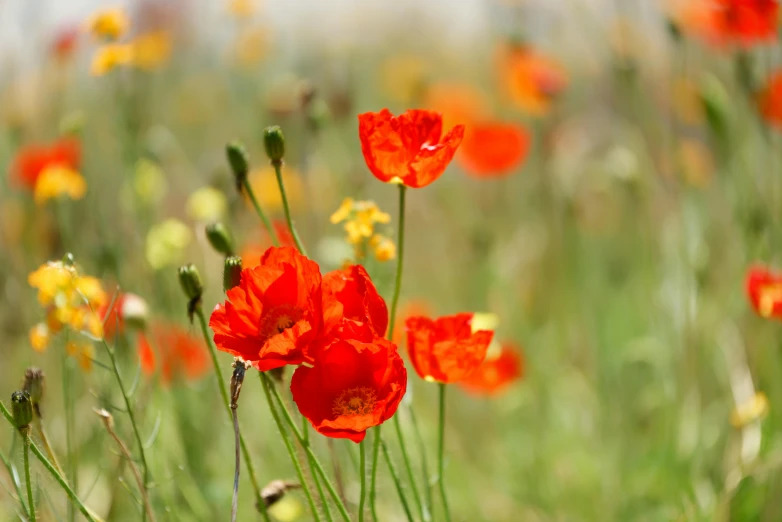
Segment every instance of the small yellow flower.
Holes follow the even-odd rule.
[[[156,69],[168,62],[170,58],[172,50],[172,44],[170,35],[163,31],[157,31],[140,35],[131,42],[131,60],[133,65],[141,69],[148,70]]]
[[[730,419],[731,424],[737,428],[742,428],[754,422],[762,419],[768,414],[769,408],[769,402],[766,395],[762,392],[758,392],[749,400],[741,405],[737,405],[731,414]]]
[[[349,218],[353,211],[354,204],[354,200],[349,197],[344,199],[340,206],[330,217],[330,222],[333,224],[337,224]]]
[[[50,339],[50,334],[49,329],[45,323],[39,323],[29,330],[29,339],[33,349],[39,352],[45,351],[48,346]]]
[[[169,219],[150,228],[146,240],[146,258],[150,265],[155,269],[159,269],[176,264],[180,262],[185,248],[189,245],[192,239],[192,232],[188,226],[180,221],[175,219]]]
[[[88,30],[98,39],[116,40],[127,32],[129,25],[129,19],[124,9],[120,7],[113,7],[98,12],[91,17],[88,21]]]
[[[28,283],[32,287],[38,289],[38,299],[40,304],[45,307],[52,305],[58,296],[69,291],[77,275],[75,267],[65,265],[60,261],[46,263],[33,272],[28,275]],[[58,300],[62,300],[61,296]]]
[[[66,351],[68,355],[75,358],[83,371],[87,373],[91,372],[93,365],[93,361],[95,356],[94,347],[91,342],[81,342],[69,341],[66,346]]]
[[[186,205],[188,216],[195,221],[204,222],[216,221],[224,217],[228,206],[226,196],[222,191],[212,187],[204,187],[194,192],[188,199]]]
[[[381,262],[385,262],[394,259],[396,255],[396,247],[393,241],[388,237],[377,234],[370,239],[370,244],[373,248],[374,254],[376,259]]]
[[[134,54],[132,45],[128,44],[108,44],[101,47],[96,51],[92,61],[90,73],[94,76],[102,76],[116,68],[123,65],[127,65],[132,62]]]
[[[81,199],[86,192],[86,183],[83,177],[76,171],[67,167],[56,165],[47,168],[41,173],[36,182],[34,190],[34,199],[36,203],[40,205],[51,199],[56,198],[62,195],[66,195],[72,199]]]
[[[270,166],[266,166],[252,171],[249,175],[249,182],[258,200],[261,207],[268,213],[276,213],[282,210],[282,202],[274,168]],[[299,174],[295,169],[286,166],[282,171],[282,176],[289,204],[293,208],[297,207],[302,201],[303,189],[303,184]]]

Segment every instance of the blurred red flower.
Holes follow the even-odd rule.
[[[498,64],[499,80],[511,101],[521,109],[534,115],[542,115],[548,111],[552,102],[567,86],[568,81],[564,70],[557,62],[537,52],[527,45],[510,44],[500,46]]]
[[[264,228],[262,231],[262,237],[259,242],[246,245],[241,252],[241,256],[243,263],[243,268],[252,268],[258,266],[261,258],[267,249],[272,246],[272,240],[268,233]],[[295,247],[295,242],[289,228],[284,220],[273,220],[272,225],[281,246]]]
[[[209,357],[202,339],[189,333],[179,325],[172,323],[154,323],[146,334],[140,333],[138,339],[139,356],[142,370],[146,375],[153,375],[159,370],[163,383],[170,384],[176,378],[181,376],[189,380],[195,380],[204,375],[209,369]]]
[[[79,142],[72,138],[63,138],[50,145],[29,145],[19,150],[13,162],[12,172],[15,182],[28,188],[33,189],[40,174],[48,167],[60,166],[78,170],[81,156],[81,150]]]
[[[117,295],[113,304],[110,300],[100,308],[99,313],[104,326],[103,328],[104,336],[107,340],[113,339],[117,332],[123,333],[129,322],[130,327],[143,328],[146,322],[148,314],[148,306],[144,299],[137,295],[132,293],[122,292]]]
[[[517,125],[499,122],[485,122],[471,125],[467,128],[462,146],[457,157],[458,161],[467,173],[479,178],[500,177],[508,174],[520,164],[526,157],[530,147],[531,137],[527,130]]]
[[[242,269],[240,284],[226,293],[227,300],[222,304],[218,304],[210,317],[210,326],[214,332],[214,340],[218,349],[252,362],[258,370],[264,371],[290,364],[299,364],[310,359],[307,353],[307,347],[320,333],[323,321],[321,287],[321,275],[317,264],[290,247],[270,247],[263,256],[258,267]]]
[[[759,109],[764,119],[769,123],[782,129],[782,71],[777,71],[771,75],[765,88],[759,94],[758,99]]]
[[[523,377],[524,371],[524,361],[520,348],[511,343],[504,343],[499,348],[496,354],[491,353],[494,349],[490,349],[484,361],[475,371],[459,384],[469,391],[478,394],[494,395],[503,391],[513,382]]]
[[[771,318],[782,319],[782,273],[777,273],[771,272],[768,268],[761,266],[754,266],[748,271],[745,283],[746,291],[752,306],[759,315],[765,318]]]
[[[435,320],[422,316],[414,316],[407,319],[406,324],[409,357],[417,373],[426,381],[446,383],[461,381],[473,372],[483,362],[488,347],[493,337],[493,331],[481,330],[473,332],[471,325],[473,313],[461,313],[455,315],[441,317]]]
[[[328,331],[340,325],[343,319],[363,323],[369,326],[378,337],[384,337],[388,326],[388,311],[385,301],[379,294],[363,266],[359,265],[352,265],[346,268],[329,272],[323,276],[322,287],[324,319],[325,329]]]
[[[359,134],[363,154],[368,167],[375,177],[384,182],[396,182],[412,188],[419,188],[430,184],[442,175],[453,157],[462,140],[464,133],[464,125],[456,125],[443,137],[442,132],[442,116],[434,111],[422,110],[409,110],[396,118],[386,108],[378,112],[367,112],[359,115]]]
[[[774,41],[776,35],[779,6],[777,0],[690,0],[678,15],[679,22],[684,30],[717,45],[736,44],[746,47],[761,43]]]
[[[291,383],[291,392],[301,414],[306,417],[319,433],[332,438],[346,438],[358,443],[364,439],[366,430],[382,423],[392,417],[405,393],[407,384],[407,372],[394,344],[375,335],[370,327],[353,323],[348,325],[338,337],[325,338],[319,344],[313,367],[300,366],[294,372]]]
[[[72,56],[75,50],[81,30],[77,25],[69,25],[60,28],[57,32],[51,44],[51,52],[54,57],[60,60],[66,60]]]

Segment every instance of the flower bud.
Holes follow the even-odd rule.
[[[249,170],[249,162],[247,154],[240,142],[232,142],[226,145],[226,153],[228,161],[230,165],[236,181],[237,190],[241,191],[242,187],[246,180]]]
[[[23,387],[23,391],[28,393],[34,405],[41,402],[45,388],[44,373],[41,369],[34,367],[30,367],[25,372]]]
[[[62,261],[62,263],[66,266],[74,266],[75,264],[75,259],[72,253],[68,252],[63,256]]]
[[[26,430],[31,422],[33,417],[32,400],[31,402],[30,395],[25,391],[16,391],[11,395],[12,411],[13,417],[16,425],[19,430]]]
[[[228,228],[221,222],[216,222],[206,226],[206,235],[208,240],[211,245],[217,252],[227,256],[233,255],[233,242]]]
[[[285,150],[285,144],[283,132],[280,127],[275,125],[268,127],[264,130],[264,144],[267,155],[273,164],[280,164],[284,158]]]
[[[223,287],[225,292],[239,285],[241,279],[242,265],[242,259],[237,256],[230,256],[225,259],[223,277]]]
[[[194,264],[188,264],[179,268],[178,273],[180,284],[185,294],[192,302],[200,299],[203,292],[203,284],[199,273]]]

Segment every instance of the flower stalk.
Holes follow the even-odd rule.
[[[445,520],[450,522],[451,518],[446,491],[444,483],[444,448],[445,414],[445,407],[446,383],[439,383],[439,419],[438,442],[438,485],[440,493]]]

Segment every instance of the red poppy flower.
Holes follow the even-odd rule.
[[[422,316],[409,317],[406,322],[409,357],[417,373],[426,381],[448,383],[460,381],[467,377],[483,362],[488,347],[493,337],[493,331],[481,330],[473,332],[471,326],[473,313],[461,313],[455,315],[442,317],[435,320]]]
[[[747,275],[745,284],[747,294],[753,307],[758,314],[765,318],[772,318],[782,319],[782,273],[773,273],[765,267],[757,266],[750,269]]]
[[[524,371],[524,362],[520,349],[511,343],[505,343],[499,347],[496,354],[491,353],[494,349],[490,349],[483,363],[469,376],[459,384],[469,391],[477,394],[494,395],[504,390],[513,382],[523,377]]]
[[[378,337],[384,337],[388,326],[388,310],[385,302],[376,289],[364,267],[360,265],[352,265],[346,268],[327,273],[323,278],[322,285],[324,320],[326,330],[330,330],[338,326],[343,319],[363,323],[369,326]]]
[[[258,267],[243,269],[240,284],[226,293],[227,301],[215,308],[210,319],[210,326],[214,332],[214,341],[219,349],[252,362],[257,369],[264,371],[290,364],[299,364],[310,360],[305,348],[320,334],[322,323],[321,275],[317,264],[290,247],[271,247],[265,252]]]
[[[363,440],[367,429],[381,424],[393,416],[406,390],[407,382],[407,372],[394,344],[375,335],[371,328],[365,325],[352,324],[338,337],[325,338],[319,345],[318,355],[312,368],[301,366],[295,370],[291,383],[291,392],[301,414],[306,417],[319,433],[332,438],[347,438],[357,443]]]
[[[21,149],[14,160],[12,171],[16,182],[28,188],[33,189],[39,176],[47,167],[60,166],[78,169],[81,154],[79,141],[69,138],[64,138],[49,146],[43,145],[31,145]]]
[[[209,357],[202,339],[193,335],[178,325],[171,323],[154,323],[148,332],[149,338],[144,333],[140,333],[138,339],[139,356],[142,370],[146,375],[152,375],[159,370],[163,382],[169,384],[176,378],[181,376],[191,380],[197,379],[204,375],[209,369]]]
[[[472,125],[468,128],[458,157],[460,163],[467,173],[480,178],[506,176],[524,160],[529,150],[531,138],[529,132],[517,125],[498,122],[487,122]]]
[[[758,98],[759,108],[764,119],[769,123],[779,128],[782,128],[782,71],[777,71],[770,77],[767,85],[760,93]]]
[[[715,45],[737,44],[746,47],[770,41],[776,37],[778,10],[778,2],[774,0],[690,0],[678,14],[679,22],[683,29]]]
[[[453,157],[462,140],[464,133],[464,125],[457,125],[442,137],[442,116],[438,113],[426,110],[409,110],[396,118],[386,108],[378,112],[370,112],[359,115],[359,134],[363,154],[368,167],[375,177],[384,182],[398,182],[412,188],[419,188],[430,184],[442,175]]]

